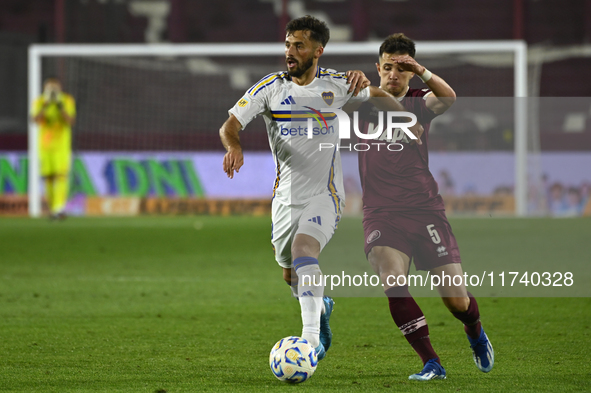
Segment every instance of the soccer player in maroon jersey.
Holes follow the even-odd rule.
[[[432,73],[414,59],[415,43],[402,33],[389,36],[380,47],[377,69],[380,76],[380,88],[394,95],[408,111],[414,113],[424,129],[420,144],[411,142],[402,132],[394,132],[391,140],[386,140],[386,132],[375,142],[394,143],[396,148],[370,149],[359,153],[359,167],[363,192],[363,222],[365,237],[365,251],[372,268],[379,274],[389,301],[389,308],[394,321],[423,362],[424,369],[408,378],[413,380],[445,379],[446,373],[430,341],[428,327],[423,313],[409,292],[407,278],[412,258],[418,270],[428,270],[430,274],[439,276],[443,284],[437,288],[444,304],[454,316],[462,322],[472,349],[476,365],[482,372],[490,372],[494,362],[493,349],[481,325],[477,302],[464,285],[457,286],[444,276],[463,276],[458,246],[445,213],[443,200],[438,193],[438,187],[428,167],[428,134],[431,120],[443,113],[455,102],[455,92],[442,78]],[[365,102],[358,110],[362,133],[373,133],[378,123],[378,109]],[[416,74],[427,86],[423,89],[411,89],[408,81]]]

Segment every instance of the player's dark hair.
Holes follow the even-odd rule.
[[[380,59],[384,53],[388,53],[392,54],[396,53],[407,54],[413,58],[414,58],[416,53],[415,44],[413,41],[402,33],[398,33],[390,35],[386,38],[380,47],[379,52]]]
[[[325,47],[330,37],[330,32],[328,27],[326,23],[310,15],[307,15],[299,18],[294,19],[287,24],[285,30],[287,35],[292,34],[297,31],[309,31],[311,39],[319,43],[324,47]]]

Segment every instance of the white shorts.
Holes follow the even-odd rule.
[[[320,243],[321,251],[331,238],[341,217],[343,205],[342,198],[334,197],[327,193],[313,197],[306,204],[298,205],[285,205],[273,200],[272,207],[272,242],[276,260],[282,268],[292,268],[291,246],[296,234],[306,234],[316,239]]]

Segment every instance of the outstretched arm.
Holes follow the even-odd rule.
[[[237,174],[244,163],[242,149],[238,133],[242,128],[241,124],[235,116],[232,113],[219,130],[222,143],[227,151],[223,159],[223,171],[227,174],[228,178],[232,179],[234,175],[234,169]]]
[[[404,70],[413,72],[423,80],[432,92],[432,94],[426,97],[426,106],[432,111],[437,114],[441,114],[443,113],[452,106],[456,99],[456,95],[454,91],[447,82],[437,75],[430,72],[423,66],[418,63],[415,59],[408,55],[401,55],[399,56],[393,56],[391,59],[394,63],[399,65]]]

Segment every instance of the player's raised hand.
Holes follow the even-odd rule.
[[[365,88],[372,84],[362,71],[358,70],[350,70],[346,72],[347,79],[348,78],[347,82],[350,86],[348,92],[353,92],[353,96],[357,96],[360,91]]]
[[[415,59],[408,55],[396,55],[389,58],[393,63],[398,65],[403,70],[412,72],[421,76],[426,67],[421,66]]]
[[[225,155],[223,159],[223,171],[227,174],[228,178],[232,179],[234,175],[234,169],[238,173],[244,162],[242,150],[240,149],[230,149]]]

